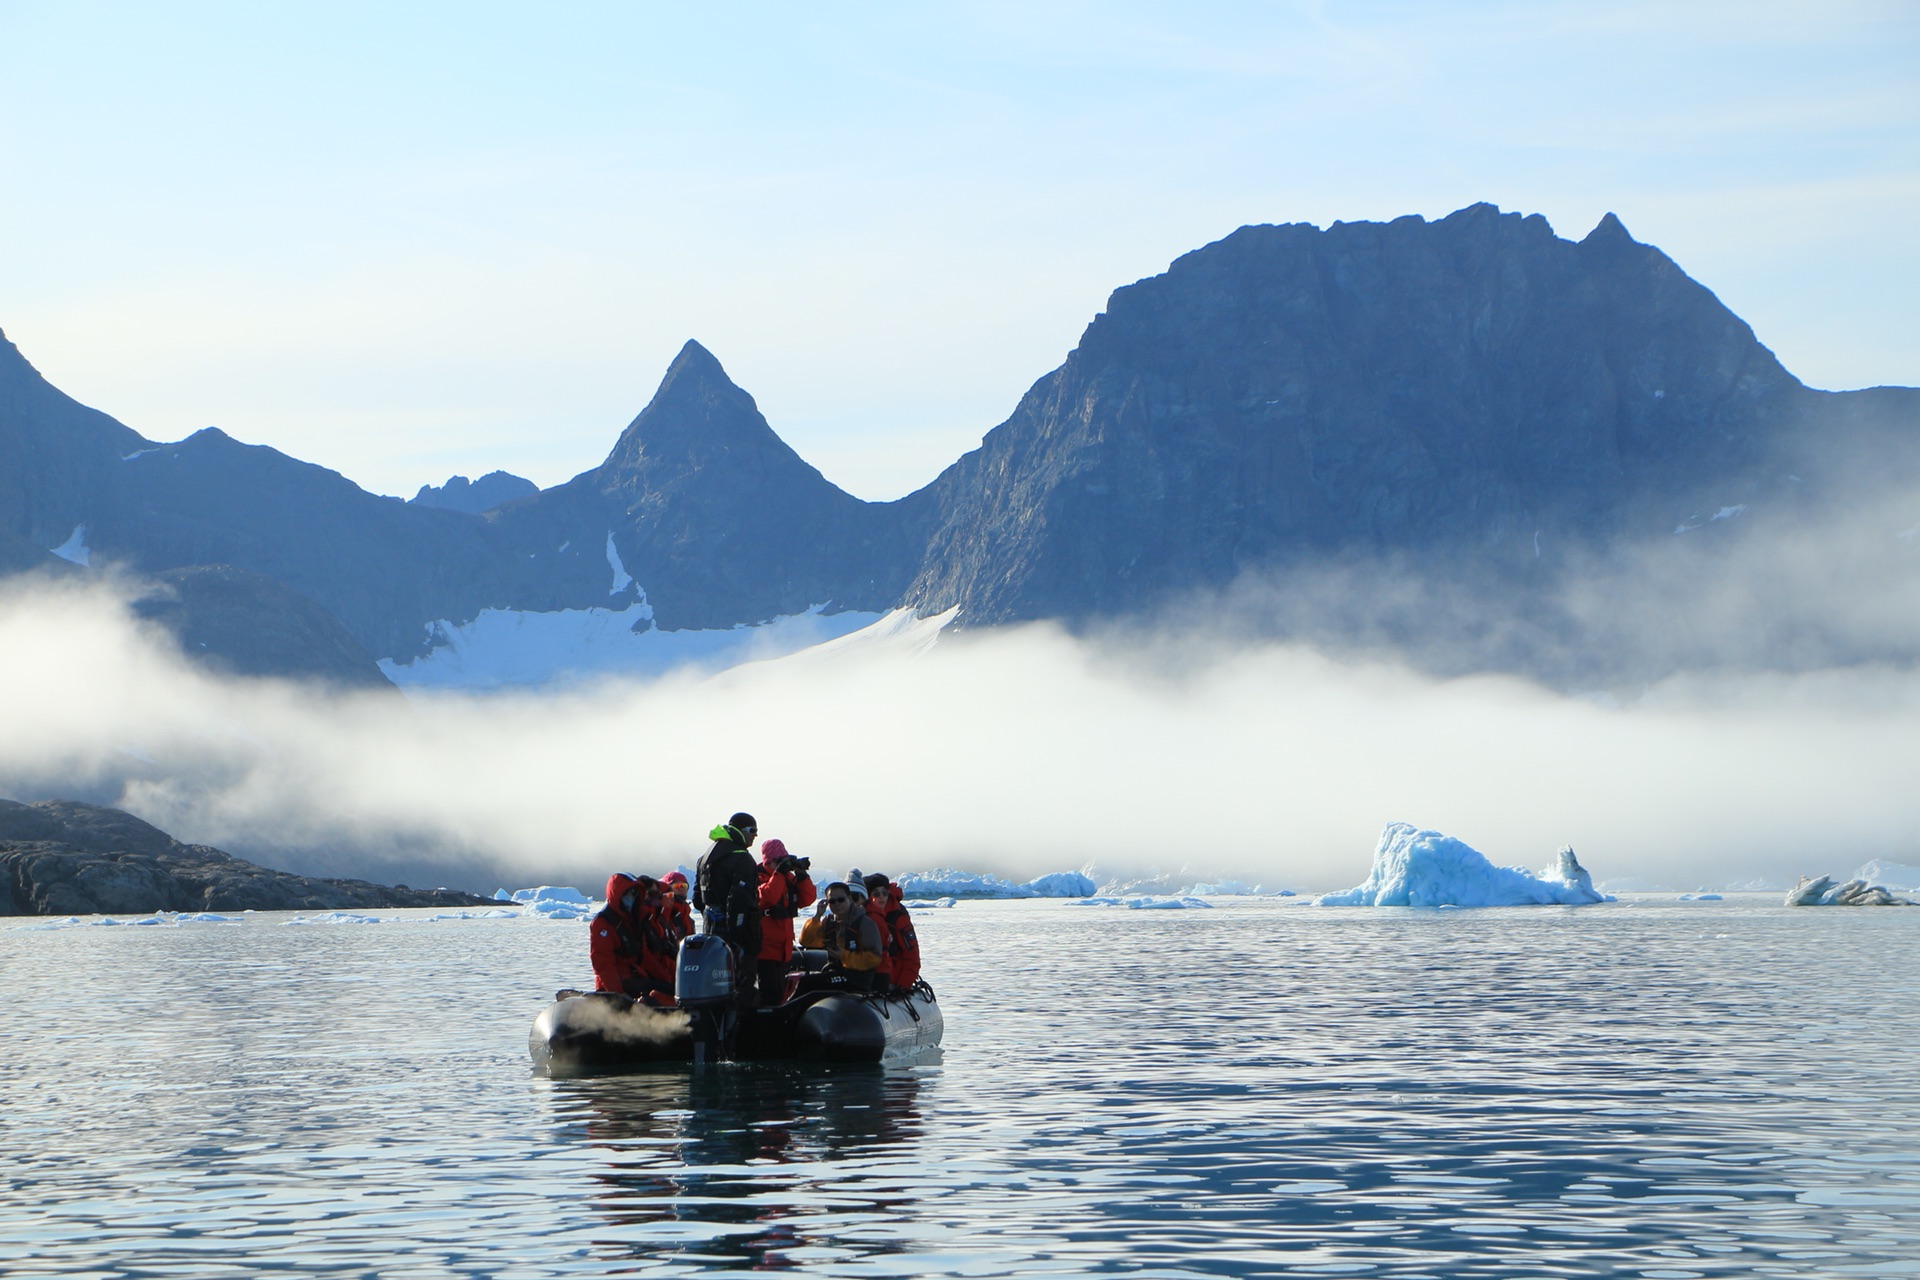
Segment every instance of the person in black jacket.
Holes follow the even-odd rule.
[[[698,863],[693,892],[693,905],[706,923],[706,931],[722,938],[735,951],[736,999],[742,1010],[752,1009],[757,1003],[757,961],[762,942],[759,865],[750,850],[757,839],[757,823],[751,814],[738,812],[708,833],[714,844]]]

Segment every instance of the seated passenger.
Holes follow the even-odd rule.
[[[655,883],[649,878],[614,872],[607,881],[605,906],[593,919],[590,926],[590,958],[595,977],[595,989],[658,1002],[661,985],[656,972],[648,973],[648,932],[656,927],[646,906],[646,885]],[[665,995],[671,1000],[673,985],[670,975],[664,985]]]
[[[678,939],[674,934],[676,923],[667,902],[671,896],[664,885],[648,876],[639,876],[640,902],[634,914],[641,946],[641,976],[649,988],[644,998],[651,1004],[671,1007],[675,1002]]]
[[[897,989],[911,988],[920,976],[920,951],[916,933],[898,885],[883,876],[869,874],[866,878],[870,896],[869,915],[878,916],[883,926],[886,955],[882,970],[891,986]]]
[[[663,896],[664,918],[667,922],[670,939],[677,951],[678,942],[693,933],[693,926],[691,908],[688,901],[690,886],[687,875],[676,869],[663,879],[662,883],[669,896]]]
[[[813,950],[824,950],[827,945],[827,930],[831,923],[828,913],[829,905],[825,898],[820,898],[816,906],[815,913],[801,928],[797,945],[801,948]]]
[[[874,988],[877,971],[883,959],[878,929],[865,912],[867,897],[864,884],[854,875],[846,883],[836,882],[828,886],[824,898],[829,913],[823,932],[829,959],[823,972],[802,979],[798,992],[826,990],[868,991]]]

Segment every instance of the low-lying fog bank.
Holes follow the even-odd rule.
[[[219,680],[191,667],[130,616],[114,590],[16,581],[0,590],[0,793],[23,801],[62,796],[121,806],[178,836],[293,871],[490,890],[499,883],[599,883],[609,869],[663,870],[696,858],[714,820],[745,807],[797,854],[892,873],[942,866],[1026,878],[1091,865],[1099,877],[1262,883],[1312,892],[1356,884],[1383,823],[1404,820],[1459,836],[1499,862],[1537,866],[1570,843],[1602,883],[1634,877],[1687,888],[1887,861],[1919,862],[1912,778],[1920,775],[1920,676],[1888,667],[1675,677],[1649,686],[1624,709],[1499,675],[1439,679],[1384,660],[1338,661],[1304,646],[1217,641],[1194,632],[1079,639],[1047,626],[947,636],[930,650],[851,645],[707,675],[605,683],[548,694],[334,696],[275,682]]]

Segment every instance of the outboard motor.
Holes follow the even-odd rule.
[[[732,1028],[736,1012],[735,975],[736,960],[731,945],[714,934],[697,934],[681,940],[678,952],[675,985],[676,1003],[689,1017],[693,1043],[693,1062],[698,1065],[718,1056]]]

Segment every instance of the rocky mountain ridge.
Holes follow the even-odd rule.
[[[1696,526],[1715,539],[1783,513],[1838,508],[1871,492],[1920,486],[1920,392],[1900,387],[1828,394],[1803,387],[1714,295],[1609,215],[1579,242],[1558,238],[1544,220],[1477,205],[1436,221],[1246,227],[1115,293],[1059,369],[1038,381],[1007,420],[922,490],[892,503],[864,503],[834,486],[788,447],[706,348],[690,341],[600,465],[563,484],[477,513],[370,495],[336,473],[210,430],[161,446],[48,387],[10,345],[0,345],[0,558],[24,568],[41,549],[154,574],[217,563],[271,578],[323,608],[372,656],[406,662],[483,612],[632,611],[637,629],[725,628],[807,611],[957,610],[963,627],[1054,617],[1076,623],[1141,613],[1197,588],[1221,589],[1248,576],[1317,563],[1396,560],[1429,577],[1471,579],[1488,612],[1516,611],[1595,557]]]

